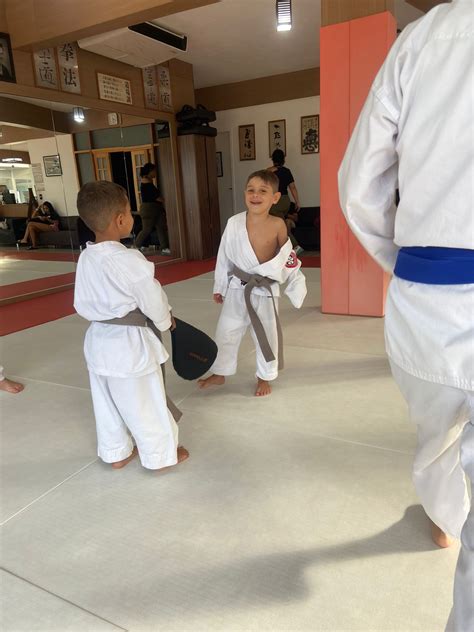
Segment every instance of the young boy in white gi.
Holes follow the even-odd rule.
[[[474,419],[474,33],[474,0],[455,0],[450,4],[442,4],[405,29],[396,41],[374,83],[353,134],[339,173],[339,186],[341,205],[351,229],[366,249],[382,267],[393,275],[387,299],[385,329],[386,345],[394,377],[407,401],[412,419],[417,425],[418,441],[413,474],[416,489],[426,512],[432,521],[432,537],[439,546],[445,547],[463,531],[463,552],[458,572],[453,630],[474,630],[474,552],[473,515],[466,521],[470,505],[460,454],[462,444],[464,470],[474,475],[473,423]],[[394,200],[397,181],[400,193],[399,207],[395,209]]]
[[[79,215],[96,236],[96,243],[89,243],[79,258],[76,275],[74,306],[79,315],[92,322],[85,336],[84,351],[89,373],[97,429],[98,453],[102,460],[117,468],[123,467],[138,453],[143,467],[156,470],[174,465],[190,456],[183,447],[178,447],[178,428],[167,405],[161,366],[169,357],[162,343],[149,327],[106,323],[114,319],[124,319],[137,309],[154,324],[159,331],[172,329],[172,318],[167,298],[159,283],[154,277],[154,264],[150,262],[137,250],[128,249],[119,242],[130,234],[133,224],[130,206],[125,190],[117,184],[101,181],[85,184],[78,193],[77,203]]]
[[[281,330],[277,314],[279,290],[279,284],[288,282],[285,292],[295,307],[300,308],[306,295],[306,280],[300,269],[301,264],[292,248],[285,223],[282,219],[269,215],[270,208],[280,199],[278,177],[266,170],[252,173],[248,179],[245,192],[245,200],[247,211],[236,215],[229,219],[220,244],[215,272],[214,301],[223,306],[216,332],[218,355],[212,369],[213,375],[198,382],[201,388],[225,384],[225,377],[236,373],[238,352],[241,341],[249,325],[256,346],[257,380],[256,396],[263,396],[271,393],[271,381],[275,380],[282,365]]]

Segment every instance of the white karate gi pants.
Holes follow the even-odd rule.
[[[0,366],[0,381],[1,381],[5,380],[4,367],[2,366]]]
[[[461,437],[464,427],[470,420],[474,420],[474,392],[423,380],[410,374],[391,362],[392,373],[408,405],[411,419],[417,425],[417,446],[413,470],[413,480],[418,495],[427,514],[436,525],[455,538],[459,538],[470,507],[465,475],[460,462]]]
[[[465,426],[463,433],[461,445],[461,462],[465,472],[471,483],[471,506],[468,516],[461,533],[461,548],[455,575],[454,588],[454,605],[446,628],[446,632],[472,632],[474,628],[474,501],[474,423],[472,422]]]
[[[245,302],[243,289],[228,289],[223,305],[216,332],[216,343],[218,347],[218,355],[211,369],[214,374],[225,376],[236,374],[239,345],[249,326],[251,327],[251,333],[256,349],[256,377],[266,381],[272,381],[278,377],[278,343],[277,330],[273,304],[271,297],[255,294],[251,295],[252,304],[263,325],[271,348],[276,359],[270,362],[266,362],[259,345],[254,331],[250,324],[250,319]],[[275,298],[275,303],[278,309],[278,298]]]
[[[132,436],[135,441],[142,465],[151,470],[177,464],[178,427],[167,407],[162,373],[158,371],[143,376],[123,378],[97,375],[89,371],[92,397],[95,415],[98,443],[98,455],[104,462],[111,463],[126,459],[133,450]]]

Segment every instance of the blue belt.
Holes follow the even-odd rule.
[[[404,247],[400,249],[394,271],[394,275],[405,280],[420,283],[438,285],[474,284],[474,249],[468,249],[433,247]]]

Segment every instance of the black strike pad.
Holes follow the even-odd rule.
[[[177,374],[184,379],[189,380],[194,380],[200,377],[206,373],[212,365],[217,355],[217,345],[208,335],[189,324],[175,317],[176,329],[171,332],[172,350],[172,358],[173,366]]]

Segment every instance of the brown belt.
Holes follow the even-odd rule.
[[[270,346],[264,327],[251,302],[251,294],[253,289],[262,287],[268,290],[273,305],[277,328],[278,344],[278,370],[284,369],[283,340],[282,329],[275,301],[272,290],[272,285],[275,281],[264,276],[256,274],[250,274],[234,266],[232,274],[238,278],[245,284],[244,295],[246,305],[249,315],[251,324],[255,332],[256,337],[266,362],[270,362],[275,360],[275,355]]]
[[[107,324],[123,326],[136,326],[149,328],[158,338],[162,343],[162,337],[161,333],[155,325],[152,320],[147,317],[140,309],[137,308],[120,318],[115,318],[107,320],[95,321],[103,324]],[[166,393],[166,386],[165,390],[167,406],[176,422],[178,422],[182,416],[182,413]],[[165,371],[165,366],[163,363],[161,366],[164,384],[166,380]]]

